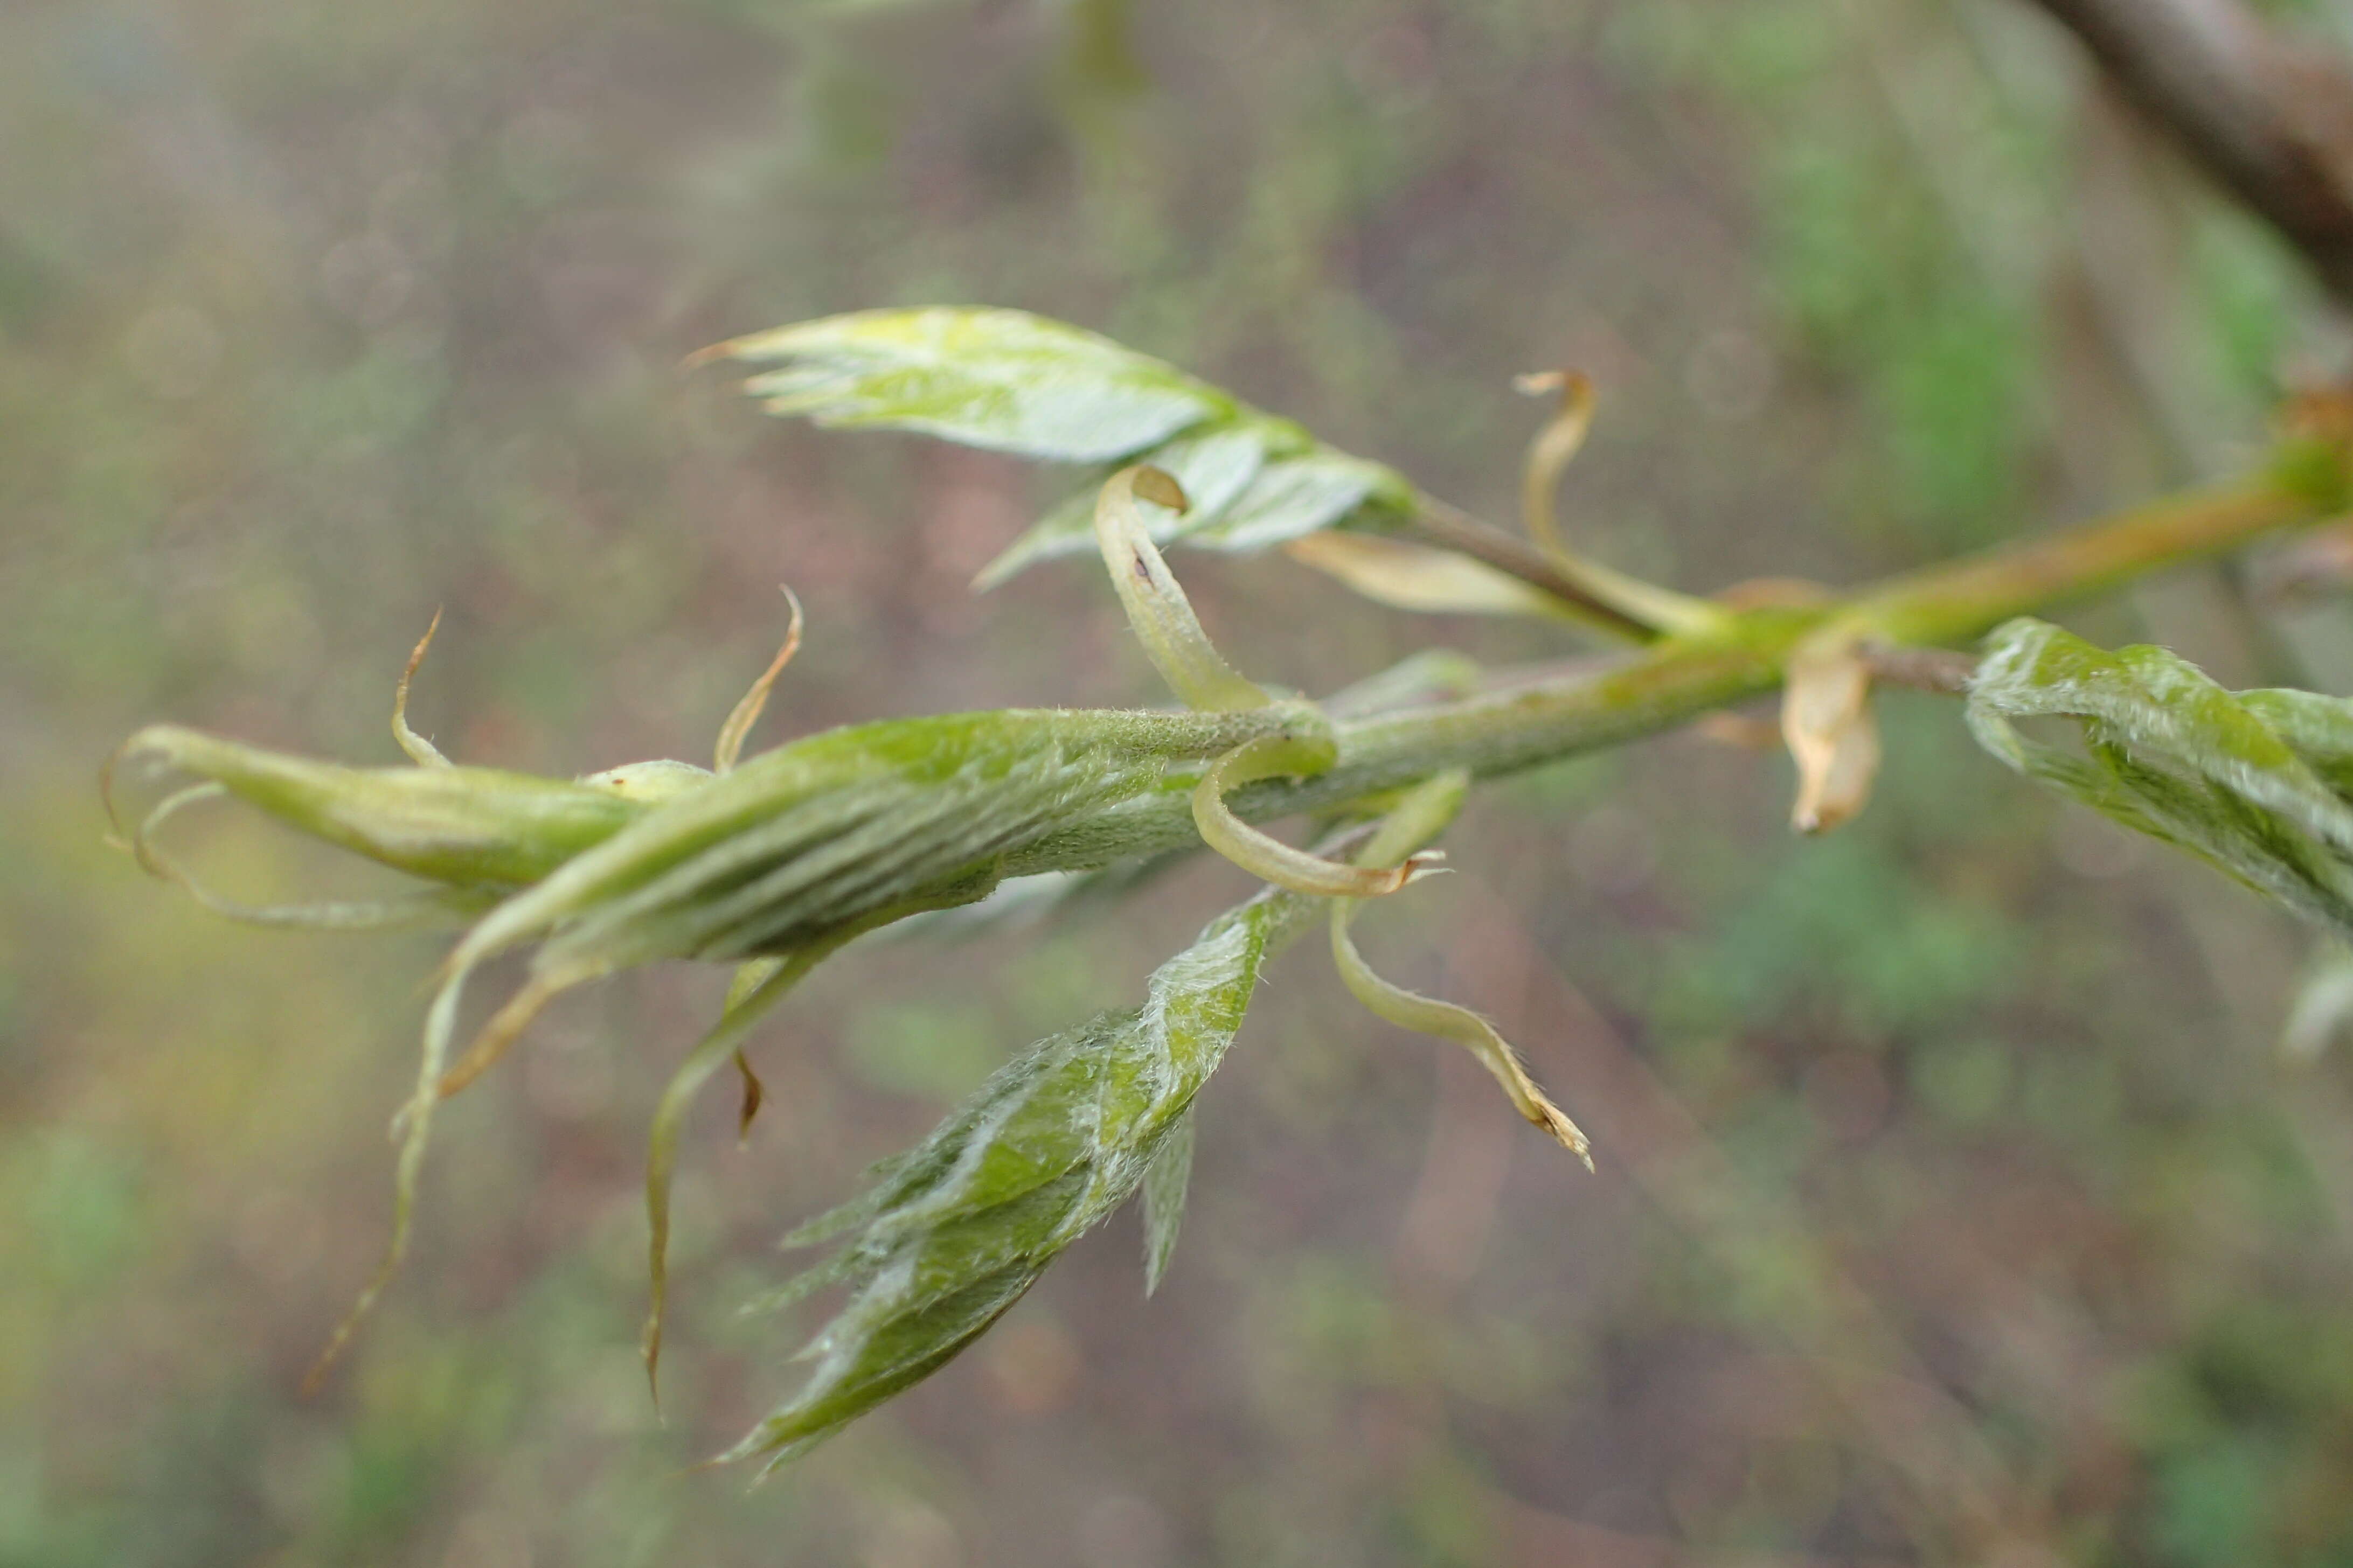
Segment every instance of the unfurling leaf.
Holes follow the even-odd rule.
[[[1861,811],[1869,798],[1881,759],[1879,735],[1870,702],[1871,670],[1859,647],[1860,633],[1849,628],[1835,628],[1800,643],[1788,661],[1780,731],[1799,772],[1799,788],[1790,816],[1793,828],[1810,835],[1836,827]]]
[[[2295,690],[2227,691],[2179,657],[2153,646],[2107,651],[2046,623],[2021,618],[1993,632],[1969,688],[1968,721],[1979,742],[2012,767],[2066,793],[2130,827],[2188,850],[2342,936],[2353,932],[2353,702]],[[2082,753],[2030,739],[2016,721],[2048,717],[2073,720],[2084,742]]]
[[[718,776],[680,763],[642,763],[572,783],[448,764],[358,770],[275,753],[173,727],[141,731],[118,755],[157,760],[206,781],[171,795],[128,836],[131,848],[158,875],[188,880],[153,844],[153,831],[175,811],[199,799],[234,794],[296,828],[444,886],[382,903],[244,910],[195,889],[207,903],[256,920],[343,928],[480,913],[448,960],[427,1016],[417,1088],[402,1110],[393,1232],[384,1262],[332,1338],[315,1374],[348,1339],[404,1253],[434,1105],[488,1068],[557,993],[591,978],[652,959],[782,960],[793,971],[860,932],[904,915],[977,900],[1043,839],[1084,843],[1110,862],[1131,851],[1123,809],[1159,790],[1170,764],[1198,764],[1255,739],[1329,731],[1314,710],[1294,702],[1242,713],[1185,714],[1021,710],[891,721],[832,731],[776,749]],[[485,958],[533,940],[542,943],[525,985],[493,1015],[452,1068],[463,984]],[[659,1201],[668,1156],[659,1126],[649,1195]],[[696,1058],[667,1110],[673,1120],[706,1063]],[[723,1035],[749,1017],[732,1008]]]
[[[1251,739],[1290,734],[1302,716],[1286,706],[1237,715],[1007,710],[890,721],[831,731],[770,752],[670,800],[491,910],[469,931],[442,965],[442,983],[428,1010],[417,1088],[404,1110],[392,1237],[385,1262],[332,1341],[321,1366],[337,1352],[390,1278],[405,1249],[427,1136],[437,1100],[485,1069],[557,993],[627,966],[669,958],[790,960],[756,994],[786,984],[848,938],[909,914],[976,900],[994,887],[1013,857],[1051,833],[1067,833],[1156,787],[1167,763],[1224,753]],[[472,971],[493,955],[529,941],[540,941],[526,985],[496,1014],[460,1064],[444,1077],[464,986]],[[727,1055],[721,1051],[681,1070],[674,1110]],[[649,1173],[649,1199],[659,1209],[659,1176]],[[659,1128],[652,1165],[659,1173],[666,1160]]]
[[[817,1363],[805,1384],[725,1457],[790,1458],[944,1363],[995,1321],[1073,1240],[1109,1215],[1154,1174],[1164,1194],[1155,1201],[1150,1246],[1162,1266],[1174,1237],[1172,1140],[1185,1136],[1192,1099],[1232,1043],[1265,958],[1313,921],[1318,900],[1271,889],[1208,925],[1195,943],[1152,975],[1143,1007],[1108,1013],[1046,1040],[1000,1069],[918,1147],[891,1163],[871,1191],[787,1240],[808,1243],[856,1227],[841,1252],[765,1302],[787,1300],[819,1284],[848,1282],[849,1300],[800,1353]]]
[[[1325,446],[1294,423],[1268,415],[1157,360],[1073,326],[1017,310],[967,306],[863,312],[806,322],[720,344],[699,356],[778,366],[744,383],[770,412],[837,426],[913,430],[976,447],[1068,463],[1146,464],[1168,473],[1193,501],[1189,511],[1153,523],[1155,540],[1229,552],[1254,552],[1332,527],[1391,528],[1418,504],[1414,488],[1393,469]],[[1094,484],[1044,517],[979,575],[978,585],[992,586],[1039,560],[1085,552],[1093,543]]]

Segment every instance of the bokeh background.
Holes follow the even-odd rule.
[[[966,942],[865,944],[830,963],[757,1042],[772,1104],[743,1152],[715,1091],[688,1139],[662,1426],[638,1370],[643,1132],[666,1070],[714,1011],[723,975],[658,971],[568,998],[440,1124],[413,1261],[324,1394],[297,1398],[300,1373],[375,1261],[389,1211],[385,1120],[408,1080],[433,939],[265,932],[215,921],[103,845],[96,769],[132,727],[164,719],[351,761],[388,762],[391,681],[437,605],[448,614],[412,713],[459,758],[565,775],[655,755],[695,758],[781,634],[783,581],[808,604],[811,634],[754,744],[860,718],[971,707],[1159,700],[1101,582],[1067,563],[976,599],[965,583],[1068,479],[896,437],[830,437],[767,421],[681,357],[727,334],[872,304],[976,300],[1044,310],[1171,358],[1501,519],[1535,411],[1508,377],[1563,363],[1598,376],[1603,415],[1565,498],[1574,530],[1605,558],[1704,591],[1759,574],[1847,581],[2093,513],[2242,463],[2279,387],[2340,363],[2345,342],[2287,255],[2154,145],[2039,15],[2010,0],[1022,0],[817,7],[770,1],[11,0],[0,9],[0,1564],[851,1565],[862,1568],[1887,1563],[1967,1561],[2225,1565],[2353,1563],[2353,1062],[2275,1048],[2311,941],[2228,884],[2059,809],[1971,748],[1948,701],[1892,695],[1888,773],[1867,816],[1820,842],[1788,837],[1785,760],[1678,736],[1486,789],[1451,843],[1457,870],[1363,922],[1394,973],[1493,1013],[1599,1143],[1590,1177],[1517,1121],[1472,1065],[1362,1016],[1309,950],[1276,968],[1203,1109],[1191,1211],[1171,1279],[1145,1300],[1132,1217],[1082,1243],[974,1352],[769,1484],[689,1469],[791,1385],[797,1323],[735,1315],[786,1263],[772,1247],[1025,1042],[1121,1001],[1244,881],[1203,863],[1082,919]],[[1556,632],[1378,610],[1286,562],[1177,559],[1243,669],[1321,691],[1434,643],[1497,661],[1565,652]],[[2080,614],[2090,636],[2169,641],[2229,681],[2353,689],[2353,623],[2335,602],[2277,612],[2209,571]],[[227,889],[287,897],[347,872],[224,810],[185,825],[185,853]],[[2313,0],[2280,20],[2343,47],[2353,13]]]

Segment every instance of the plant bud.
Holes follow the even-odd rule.
[[[132,736],[115,758],[150,758],[205,779],[290,826],[382,864],[431,880],[461,887],[522,887],[537,882],[586,849],[605,841],[644,814],[652,800],[675,795],[685,781],[671,772],[686,763],[648,763],[602,775],[604,781],[561,781],[473,766],[356,768],[277,752],[175,726],[153,726]]]

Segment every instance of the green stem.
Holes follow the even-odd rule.
[[[2009,618],[2089,596],[2152,572],[2222,554],[2270,533],[2320,521],[2330,510],[2308,487],[2264,479],[2236,487],[2153,503],[2063,531],[1903,574],[1810,606],[1744,611],[1719,633],[1663,639],[1605,670],[1553,677],[1507,691],[1339,723],[1336,765],[1309,779],[1256,783],[1228,797],[1234,813],[1251,822],[1332,809],[1460,767],[1486,778],[1668,731],[1714,710],[1776,689],[1791,649],[1807,633],[1832,619],[1858,619],[1889,642],[1969,641]],[[1195,774],[1178,773],[1106,835],[1099,825],[1079,836],[1050,837],[1021,855],[1008,873],[1080,868],[1197,842],[1186,795]]]
[[[2267,532],[2319,520],[2311,498],[2282,485],[2262,482],[2163,500],[2098,522],[1898,576],[1856,595],[1849,607],[1892,641],[1941,644],[1972,639],[2012,616],[2095,595],[2155,570],[2224,554]]]

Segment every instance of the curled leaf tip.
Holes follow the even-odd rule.
[[[1370,1012],[1401,1026],[1463,1045],[1490,1070],[1521,1114],[1593,1169],[1589,1142],[1580,1129],[1535,1084],[1514,1052],[1490,1023],[1473,1011],[1399,987],[1374,972],[1354,944],[1349,930],[1361,906],[1356,899],[1343,898],[1332,904],[1329,933],[1335,963],[1345,985]],[[1356,858],[1359,867],[1411,866],[1433,854],[1416,847],[1442,830],[1458,812],[1470,781],[1466,772],[1454,769],[1423,783],[1398,801]]]
[[[1589,1140],[1578,1126],[1548,1098],[1528,1072],[1513,1047],[1487,1020],[1472,1009],[1415,993],[1388,981],[1371,969],[1354,945],[1349,931],[1356,908],[1354,900],[1341,900],[1333,907],[1331,931],[1334,958],[1345,985],[1369,1012],[1400,1026],[1464,1046],[1490,1071],[1521,1116],[1593,1169]]]
[[[1557,559],[1567,559],[1570,553],[1557,523],[1554,496],[1561,475],[1579,451],[1589,432],[1595,407],[1594,385],[1588,376],[1573,371],[1557,370],[1523,374],[1514,379],[1515,389],[1527,395],[1559,395],[1554,415],[1531,440],[1523,463],[1523,520],[1529,535],[1542,549]]]
[[[1241,821],[1224,802],[1227,793],[1256,781],[1281,776],[1312,775],[1331,765],[1335,752],[1328,734],[1261,737],[1226,753],[1209,766],[1192,795],[1196,827],[1211,848],[1254,876],[1287,890],[1315,896],[1344,898],[1379,897],[1397,891],[1429,862],[1411,858],[1384,865],[1351,864],[1332,860],[1284,843]]]
[[[1558,395],[1554,413],[1529,442],[1523,463],[1521,505],[1525,531],[1554,568],[1582,593],[1617,615],[1657,634],[1704,634],[1722,630],[1728,619],[1724,606],[1641,581],[1581,557],[1571,550],[1557,519],[1556,496],[1563,473],[1585,443],[1593,421],[1597,399],[1592,380],[1577,371],[1559,370],[1522,374],[1514,383],[1519,391],[1534,395]]]
[[[708,345],[686,355],[679,362],[678,372],[681,375],[693,373],[719,361],[733,357],[736,354],[741,339],[731,339]]]
[[[1149,465],[1138,465],[1133,470],[1132,492],[1137,497],[1180,513],[1189,509],[1190,502],[1179,481],[1166,470]]]
[[[406,719],[406,707],[412,680],[423,662],[441,622],[443,611],[438,606],[427,627],[412,651],[397,681],[391,723],[395,739],[406,754],[419,766],[448,767],[453,764],[429,740],[412,730]]]
[[[398,1270],[410,1237],[415,1200],[430,1126],[468,971],[460,968],[442,982],[427,1012],[417,1085],[406,1107],[396,1169],[392,1233],[377,1269],[336,1327],[302,1381],[301,1391],[306,1397],[316,1392]]]
[[[788,584],[779,586],[790,608],[790,616],[785,640],[771,662],[731,711],[719,734],[714,750],[714,771],[722,775],[733,771],[738,763],[744,742],[764,711],[776,680],[799,650],[805,627],[803,605]]]
[[[1596,1171],[1589,1139],[1577,1124],[1555,1105],[1529,1080],[1526,1086],[1539,1114],[1530,1117],[1531,1121],[1579,1160],[1589,1173]]]
[[[450,889],[412,889],[373,900],[317,901],[299,904],[251,905],[216,893],[155,842],[161,828],[172,817],[190,805],[227,797],[229,790],[216,782],[185,786],[159,802],[121,844],[148,873],[174,885],[207,911],[245,923],[315,931],[364,931],[442,922],[464,913],[470,904],[464,894]]]
[[[1180,485],[1163,470],[1137,464],[1116,472],[1099,493],[1094,516],[1097,541],[1105,566],[1128,619],[1148,658],[1180,700],[1196,710],[1240,711],[1267,706],[1272,700],[1268,693],[1236,672],[1217,651],[1153,540],[1138,508],[1142,500],[1182,511],[1187,503]]]
[[[484,1025],[460,1059],[440,1078],[437,1097],[448,1100],[467,1088],[499,1062],[555,995],[590,977],[585,971],[534,975]]]
[[[659,1099],[649,1134],[646,1196],[649,1222],[649,1312],[641,1334],[641,1352],[655,1407],[659,1412],[659,1369],[667,1305],[667,1249],[670,1232],[670,1213],[676,1159],[684,1121],[697,1093],[712,1074],[732,1059],[744,1078],[744,1099],[739,1119],[739,1137],[745,1131],[763,1098],[758,1080],[742,1054],[744,1040],[756,1023],[807,973],[850,936],[842,935],[788,955],[752,960],[739,966],[718,1021],[677,1068]]]
[[[1564,393],[1564,405],[1579,400],[1590,400],[1592,394],[1592,381],[1585,373],[1570,369],[1553,369],[1516,374],[1512,382],[1514,390],[1525,395],[1537,396],[1554,393]]]

